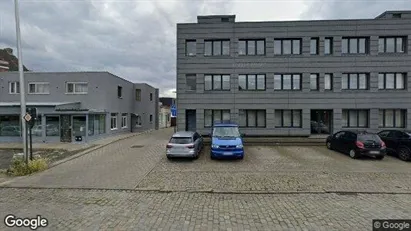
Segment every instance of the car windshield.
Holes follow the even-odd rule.
[[[215,127],[213,130],[213,136],[218,137],[239,137],[240,135],[238,128],[239,127]]]
[[[363,141],[361,142],[370,141],[379,141],[377,142],[381,141],[381,140],[378,135],[374,134],[366,134],[362,135],[358,135],[358,141]]]
[[[188,144],[192,142],[192,139],[189,137],[172,137],[170,141],[170,143],[177,144]]]

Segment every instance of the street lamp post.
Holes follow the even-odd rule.
[[[20,86],[20,90],[21,116],[20,116],[22,127],[22,128],[23,150],[26,163],[28,163],[27,139],[26,122],[23,117],[26,113],[25,91],[25,86],[23,65],[23,61],[21,45],[20,23],[19,14],[19,7],[18,0],[14,0],[15,6],[15,10],[16,32],[17,43],[18,59],[19,78]]]

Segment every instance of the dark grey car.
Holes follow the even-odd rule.
[[[176,132],[171,138],[169,142],[166,147],[166,155],[168,159],[176,157],[183,157],[198,158],[199,155],[203,147],[203,137],[196,132],[186,131],[182,132]]]

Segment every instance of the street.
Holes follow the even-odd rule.
[[[409,219],[411,215],[411,172],[410,163],[401,161],[394,157],[388,156],[382,161],[366,158],[354,160],[343,154],[328,150],[324,147],[258,146],[247,147],[245,160],[240,161],[216,161],[209,158],[207,146],[198,160],[167,160],[164,152],[166,143],[172,133],[172,129],[164,129],[120,141],[32,176],[17,178],[2,185],[0,201],[0,216],[5,217],[8,213],[21,217],[33,217],[40,215],[48,219],[50,224],[44,230],[227,230],[370,230],[372,226],[371,219],[386,218]],[[7,229],[2,223],[1,230]]]

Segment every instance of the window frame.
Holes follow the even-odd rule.
[[[407,51],[407,41],[406,36],[379,36],[378,41],[378,53],[381,54],[395,54],[393,53],[401,54],[405,54]],[[387,52],[387,39],[394,39],[394,52]],[[397,40],[399,37],[402,41],[402,46],[403,52],[397,51],[398,45]],[[383,51],[380,51],[380,41],[383,40]]]
[[[245,54],[240,54],[240,52],[238,52],[238,55],[241,56],[265,56],[266,54],[266,39],[239,39],[238,43],[239,45],[238,50],[240,50],[240,42],[245,42]],[[259,41],[263,41],[263,47],[264,53],[262,54],[257,54],[258,48],[257,46]],[[249,54],[248,44],[249,42],[253,42],[254,44],[254,54]]]
[[[230,91],[231,89],[231,75],[229,74],[205,74],[204,77],[204,91],[208,91],[206,92],[213,91]],[[221,89],[215,89],[214,82],[214,78],[216,77],[218,76],[220,77]],[[228,89],[224,89],[224,86],[223,81],[224,77],[222,76],[229,76],[229,87]],[[206,89],[206,85],[205,83],[206,79],[206,76],[211,76],[211,89]]]
[[[50,93],[50,83],[48,82],[29,82],[28,84],[28,88],[27,92],[28,94],[39,95],[49,95]],[[37,92],[37,85],[48,85],[48,92]],[[35,92],[30,92],[30,86],[31,84],[35,85]]]
[[[310,40],[310,55],[318,55],[319,53],[319,37],[311,37]],[[315,53],[312,53],[312,42],[315,41]]]
[[[123,90],[122,86],[118,85],[117,88],[117,94],[118,98],[122,99],[123,98],[122,95],[122,90]]]
[[[404,90],[408,87],[406,86],[407,82],[406,83],[407,78],[406,73],[398,72],[381,72],[379,73],[378,74],[378,90]],[[394,76],[394,88],[387,88],[387,74],[393,74]],[[403,79],[403,88],[397,88],[397,74],[401,74]],[[380,88],[379,82],[380,78],[380,75],[383,75],[383,88]]]
[[[151,125],[153,122],[153,114],[150,114],[149,117],[149,121]]]
[[[137,101],[141,101],[141,89],[135,89],[135,100]]]
[[[66,85],[65,94],[76,95],[81,95],[88,94],[88,82],[66,82]],[[87,91],[85,92],[76,92],[76,85],[79,84],[86,84],[87,86]],[[69,84],[73,84],[73,92],[68,92],[68,86]]]
[[[262,73],[258,74],[239,74],[238,77],[238,84],[239,82],[240,76],[245,76],[245,81],[246,85],[245,89],[240,89],[240,85],[238,85],[239,92],[240,91],[266,91],[266,83],[267,81],[266,74],[261,74]],[[264,76],[264,89],[259,89],[258,86],[258,76]],[[255,82],[254,80],[255,86],[257,88],[253,89],[249,89],[249,77],[250,77],[253,76],[255,77]]]
[[[301,91],[302,89],[302,74],[300,73],[282,73],[284,74],[275,73],[274,76],[274,80],[276,75],[280,75],[281,77],[281,89],[276,89],[275,82],[275,80],[274,83],[274,91]],[[284,75],[291,75],[291,89],[284,89]],[[298,89],[294,89],[294,75],[299,75],[299,87]]]
[[[319,73],[310,73],[310,87],[310,91],[319,91]],[[312,79],[311,77],[314,76],[315,76],[316,86],[316,88],[315,89],[311,88],[311,83]]]
[[[214,115],[216,111],[219,111],[220,113],[220,119],[221,117],[220,121],[222,121],[224,116],[223,117],[224,113],[224,112],[228,112],[228,113],[230,116],[230,121],[231,119],[231,110],[229,109],[204,109],[204,128],[209,128],[213,127],[214,122],[213,118],[214,120]],[[211,125],[206,125],[206,111],[211,111]]]
[[[325,73],[324,76],[324,90],[327,91],[332,91],[333,89],[333,82],[334,78],[333,73]],[[325,79],[327,78],[328,75],[330,78],[330,88],[328,88],[326,87],[326,83]]]
[[[382,120],[383,124],[381,127],[380,125],[377,127],[382,128],[404,128],[406,127],[407,115],[407,110],[405,109],[399,109],[395,108],[397,109],[379,109],[379,118],[382,111]],[[386,121],[385,119],[386,115],[386,111],[389,111],[387,110],[392,110],[393,112],[393,126],[386,126]],[[396,114],[399,110],[402,121],[403,126],[396,126]],[[379,120],[381,119],[380,117]]]
[[[230,39],[210,39],[212,40],[206,39],[208,40],[204,40],[204,56],[208,57],[211,56],[230,56],[231,51],[230,46]],[[214,44],[216,43],[220,43],[220,54],[214,54]],[[224,47],[223,46],[223,42],[228,42],[229,44],[229,49],[228,54],[223,54]],[[209,42],[211,42],[211,54],[206,54],[205,45],[205,44]]]
[[[342,37],[342,45],[344,42],[344,40],[347,40],[347,52],[345,53],[341,45],[341,52],[343,55],[358,54],[369,54],[370,48],[370,41],[369,43],[370,38],[368,37],[363,37],[359,36],[361,37]],[[354,53],[349,50],[351,50],[350,46],[351,40],[355,39],[357,44],[356,48],[357,52]],[[360,53],[360,41],[361,39],[365,39],[365,51],[364,53]]]
[[[20,82],[18,81],[10,81],[9,84],[9,94],[20,94]],[[14,89],[14,92],[12,90]],[[11,86],[14,86],[14,88],[13,87]]]
[[[150,101],[153,101],[153,93],[150,93]]]
[[[347,114],[347,125],[346,127],[343,123],[342,125],[342,128],[369,128],[370,122],[370,110],[368,109],[343,109],[342,112],[342,116],[344,116],[344,112],[348,113]],[[359,121],[360,111],[365,111],[366,113],[366,125],[364,126],[359,126]],[[350,126],[350,112],[353,111],[357,114],[356,115],[357,126]]]
[[[302,114],[302,110],[300,109],[276,109],[274,113],[275,117],[276,115],[276,111],[280,111],[281,115],[281,126],[277,126],[275,123],[276,123],[276,119],[274,122],[276,129],[277,128],[301,128],[303,127]],[[284,126],[284,111],[291,111],[291,119],[290,117],[291,122],[291,126]],[[299,110],[300,116],[299,115],[300,125],[298,126],[294,126],[294,113]]]
[[[274,39],[274,55],[302,55],[302,39],[300,38],[277,38],[279,39]],[[285,40],[289,40],[291,43],[291,48],[290,46],[291,53],[289,54],[284,54],[284,50],[283,48],[284,44],[283,44]],[[295,54],[294,52],[293,54],[294,48],[294,41],[298,41],[299,43],[299,53]],[[275,51],[275,43],[276,41],[280,41],[280,54],[276,54]]]
[[[110,129],[113,130],[118,130],[118,113],[111,113],[110,118]],[[114,123],[113,124],[113,119],[116,122]],[[112,126],[115,125],[114,127]]]
[[[186,84],[185,90],[188,91],[193,92],[197,90],[197,86],[196,88],[197,82],[197,75],[195,74],[186,74],[186,82],[185,86]],[[192,80],[194,79],[194,89],[189,89],[188,87],[189,85],[187,84],[189,79]]]
[[[123,113],[122,115],[121,128],[127,128],[128,127],[127,122],[127,113]]]
[[[364,73],[360,72],[362,73],[342,73],[341,80],[341,84],[343,81],[343,79],[346,74],[347,78],[347,88],[343,88],[342,83],[341,85],[341,89],[345,91],[348,90],[369,90],[370,88],[370,77],[369,73]],[[351,75],[356,75],[357,77],[357,88],[350,88],[350,81]],[[360,75],[362,75],[365,74],[366,82],[366,88],[360,88]]]
[[[196,56],[197,51],[196,53],[197,44],[195,39],[188,39],[186,40],[185,41],[185,56],[189,57],[193,57]],[[190,43],[194,43],[194,52],[191,56],[188,52],[188,44]]]
[[[324,55],[332,55],[333,53],[333,37],[325,37],[324,41]],[[327,42],[328,40],[329,42],[329,53],[327,53],[326,47],[325,45]]]
[[[243,111],[244,115],[245,113],[245,117],[246,125],[244,126],[243,127],[240,123],[239,127],[246,128],[266,128],[267,126],[267,119],[266,110],[264,109],[239,109],[239,120],[240,118],[240,111]],[[249,121],[248,119],[249,115],[248,114],[252,112],[255,112],[255,126],[249,126],[248,121]],[[258,112],[264,112],[264,126],[258,126]]]

